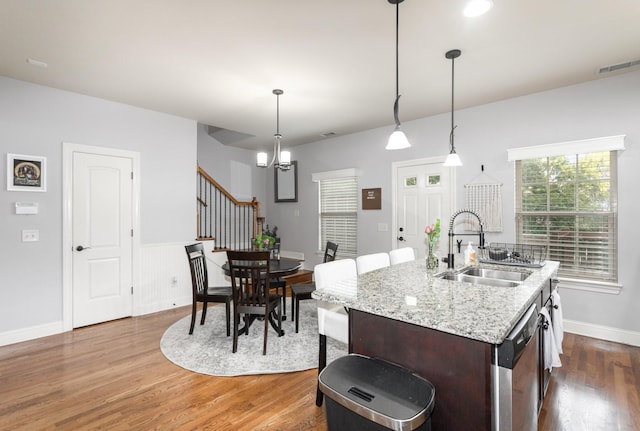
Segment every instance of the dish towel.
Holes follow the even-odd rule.
[[[560,296],[556,288],[551,294],[553,307],[551,313],[552,315],[554,334],[558,352],[559,354],[563,354],[562,342],[563,344],[563,316]]]
[[[547,370],[551,371],[553,367],[560,367],[562,366],[554,336],[553,326],[551,323],[549,312],[544,306],[540,312],[540,313],[544,318],[547,324],[547,329],[543,328],[544,365]]]

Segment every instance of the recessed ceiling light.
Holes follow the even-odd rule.
[[[491,0],[470,0],[463,11],[463,14],[467,17],[474,17],[482,15],[486,13],[492,7],[493,3]]]
[[[31,65],[42,68],[48,68],[48,64],[46,62],[38,60],[31,58],[27,58],[26,62]]]

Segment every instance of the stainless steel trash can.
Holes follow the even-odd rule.
[[[429,381],[402,367],[380,359],[352,354],[337,359],[328,365],[319,375],[319,386],[325,397],[327,421],[329,431],[377,431],[392,430],[403,431],[410,430],[431,431],[430,418],[434,407],[435,389]]]

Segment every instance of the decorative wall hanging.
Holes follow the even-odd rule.
[[[46,158],[44,157],[14,154],[7,154],[7,190],[12,191],[37,191],[42,192],[46,191]]]
[[[381,210],[381,188],[371,188],[369,189],[362,189],[362,210]]]
[[[485,232],[502,232],[503,228],[502,211],[502,196],[501,192],[502,184],[501,182],[484,173],[484,164],[481,168],[482,173],[478,176],[470,183],[465,185],[465,207],[470,209],[478,213],[483,221]],[[472,217],[468,219],[466,229],[469,230],[476,230],[472,222],[476,219]]]

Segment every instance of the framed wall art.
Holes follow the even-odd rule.
[[[37,191],[42,192],[46,191],[46,157],[12,154],[7,154],[7,191]]]
[[[274,177],[275,201],[276,203],[283,202],[298,202],[297,168],[297,161],[292,161],[289,170],[284,171],[274,166]]]

